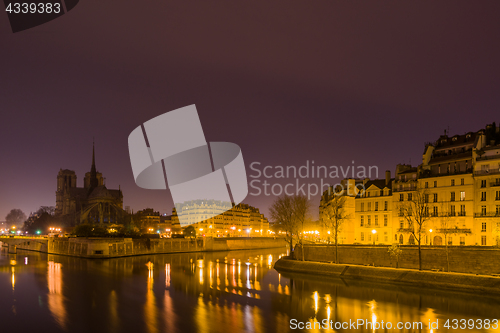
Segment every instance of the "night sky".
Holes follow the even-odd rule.
[[[122,188],[125,204],[136,210],[151,207],[163,213],[171,213],[172,200],[169,192],[139,189],[134,182],[128,154],[127,139],[130,131],[159,114],[196,103],[207,141],[231,141],[241,147],[248,172],[250,163],[257,161],[264,165],[304,165],[308,159],[318,165],[377,165],[381,176],[387,168],[394,174],[396,163],[420,164],[425,142],[435,141],[448,127],[452,135],[475,131],[500,118],[500,1],[411,1],[255,0],[143,1],[115,0],[95,1],[83,0],[68,14],[36,28],[12,34],[6,15],[0,12],[0,221],[13,208],[20,208],[27,214],[42,205],[55,205],[56,175],[60,168],[76,170],[79,186],[83,186],[83,174],[91,169],[92,139],[95,138],[97,170],[103,173],[108,188]],[[248,196],[245,202],[258,207],[266,214],[273,197]],[[320,203],[317,195],[312,202],[315,207]]]

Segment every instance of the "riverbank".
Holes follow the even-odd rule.
[[[427,271],[420,271],[412,269],[399,269],[393,268],[338,264],[296,260],[286,257],[280,259],[275,263],[274,268],[278,271],[282,271],[333,277],[349,280],[358,280],[374,282],[380,282],[392,284],[405,284],[414,286],[435,288],[473,292],[481,292],[493,294],[500,296],[500,277],[496,276]]]
[[[388,250],[390,246],[384,245],[339,245],[337,249],[335,245],[317,244],[308,244],[304,246],[304,258],[306,261],[321,262],[335,262],[336,254],[336,250],[338,250],[338,258],[340,264],[351,265],[363,265],[367,264],[378,267],[415,269],[419,269],[419,255],[417,246],[404,245],[400,246],[401,252],[398,259],[391,256]],[[500,274],[500,249],[496,247],[476,246],[449,246],[446,248],[443,246],[423,246],[421,251],[422,259],[422,269],[428,271],[437,271],[487,275]],[[295,250],[295,258],[302,258],[302,249],[299,245]]]
[[[173,239],[169,238],[153,239],[111,238],[93,238],[73,237],[69,238],[57,237],[47,237],[49,238],[35,237],[31,238],[27,237],[18,238],[0,237],[0,242],[9,246],[9,253],[15,253],[16,249],[36,251],[43,253],[65,255],[84,258],[99,258],[103,259],[142,255],[199,252],[210,252],[255,249],[261,249],[285,247],[287,242],[282,238],[259,237],[239,238],[214,238],[206,237],[194,239]]]

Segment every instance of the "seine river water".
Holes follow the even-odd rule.
[[[257,250],[188,254],[154,255],[105,260],[91,260],[23,251],[9,255],[3,247],[0,256],[0,328],[3,332],[198,332],[295,332],[299,331],[322,332],[444,332],[447,320],[452,331],[500,332],[500,328],[495,329],[495,320],[500,318],[500,299],[484,295],[445,292],[441,290],[421,289],[408,286],[394,286],[303,275],[280,274],[271,267],[280,256],[286,255],[286,249]]]

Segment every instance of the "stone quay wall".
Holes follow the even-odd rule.
[[[383,267],[394,267],[413,269],[418,269],[418,247],[414,246],[400,246],[402,251],[398,263],[395,257],[391,257],[388,251],[389,246],[375,245],[376,246],[353,245],[338,245],[339,256],[339,264],[364,265]],[[448,252],[450,272],[477,274],[500,274],[500,249],[495,247],[463,246],[448,246]],[[422,269],[426,270],[447,271],[447,267],[446,250],[444,246],[435,247],[425,246],[422,249]],[[335,245],[304,245],[304,258],[307,261],[324,262],[335,262]],[[294,252],[295,259],[302,259],[302,249],[298,245]]]
[[[328,263],[293,260],[285,257],[280,259],[275,263],[274,268],[280,272],[286,272],[327,276],[331,278],[340,278],[346,281],[352,280],[365,281],[371,283],[376,282],[394,284],[409,285],[428,288],[435,288],[460,291],[486,293],[500,296],[500,277],[494,276],[444,272],[422,271],[410,269],[399,269],[383,267],[371,267],[356,265],[334,264]]]
[[[279,238],[275,239],[266,237],[252,238],[210,238],[182,239],[178,238],[174,239],[147,239],[115,238],[51,237],[47,238],[39,237],[27,238],[29,237],[17,238],[12,238],[0,237],[0,242],[9,247],[9,252],[14,253],[18,250],[31,250],[53,254],[57,254],[88,258],[112,258],[137,255],[216,251],[222,251],[256,249],[286,247],[285,239]]]

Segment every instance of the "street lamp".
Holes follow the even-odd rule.
[[[430,235],[431,233],[430,238],[430,244],[432,247],[432,235],[433,229],[429,229]]]
[[[374,229],[372,230],[373,238],[373,245],[375,245],[375,234],[378,232]]]

